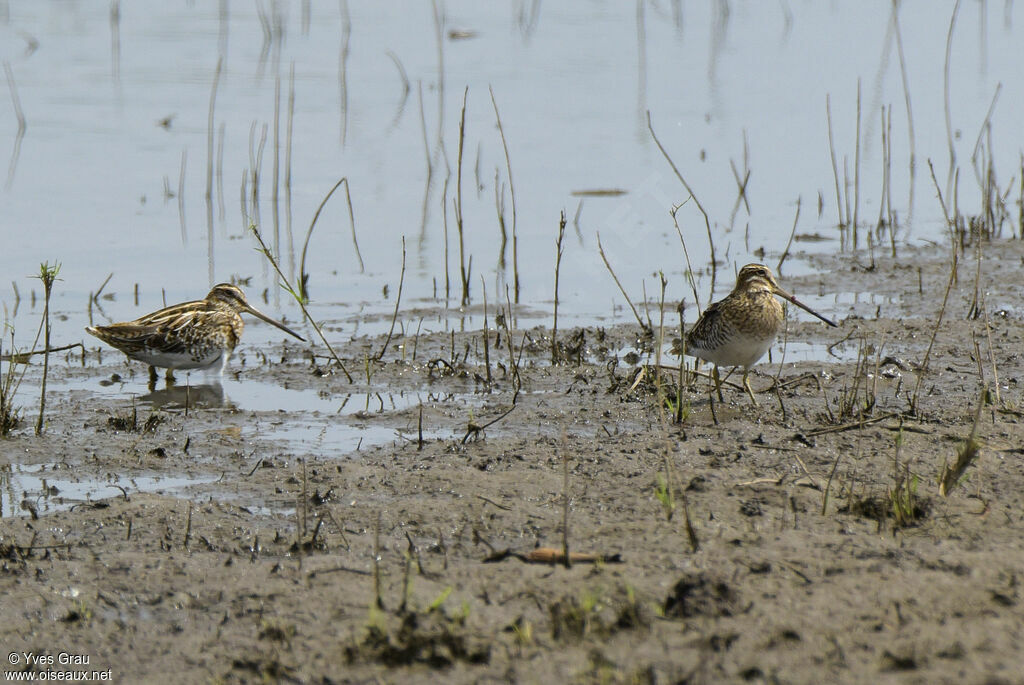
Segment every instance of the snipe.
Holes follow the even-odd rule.
[[[222,373],[233,350],[240,340],[244,327],[241,313],[248,313],[303,341],[303,337],[249,305],[242,290],[235,285],[224,283],[215,286],[204,299],[177,304],[151,313],[132,321],[102,326],[90,326],[84,330],[126,354],[129,358],[150,364],[151,383],[155,382],[156,374],[153,367],[168,368],[168,382],[173,381],[173,370],[205,369],[220,363]]]
[[[719,399],[723,399],[718,366],[743,367],[743,385],[755,405],[756,401],[748,379],[749,370],[767,351],[773,342],[784,319],[784,309],[775,296],[784,298],[835,328],[836,323],[812,310],[778,285],[771,270],[763,264],[748,264],[740,270],[734,290],[723,299],[708,306],[686,336],[686,353],[714,364],[713,375]]]

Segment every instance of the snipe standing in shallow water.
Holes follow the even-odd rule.
[[[173,382],[173,370],[205,369],[220,363],[222,373],[233,350],[240,340],[244,327],[240,313],[248,313],[305,342],[304,338],[281,323],[265,315],[249,305],[242,290],[234,285],[223,283],[215,286],[204,299],[177,304],[151,313],[132,321],[103,326],[86,327],[87,332],[123,352],[130,358],[149,364],[151,384],[155,383],[156,373],[153,367],[168,368],[168,382]]]
[[[771,270],[762,264],[748,264],[740,270],[734,290],[725,298],[708,306],[686,336],[686,353],[714,364],[713,375],[719,399],[722,398],[718,366],[743,367],[743,385],[755,405],[756,401],[748,380],[749,369],[765,354],[774,341],[784,318],[784,309],[775,296],[782,297],[815,316],[831,326],[837,327],[836,323],[812,310],[778,285]]]

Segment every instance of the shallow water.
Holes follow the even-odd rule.
[[[48,464],[12,464],[7,468],[0,469],[0,518],[15,515],[29,515],[31,510],[40,515],[57,510],[121,495],[127,497],[136,492],[171,493],[193,486],[214,482],[219,476],[187,476],[182,473],[141,475],[135,474],[127,475],[108,472],[102,477],[82,475],[76,470],[72,470],[65,464],[52,463]]]
[[[504,221],[510,232],[513,220],[508,174],[489,87],[500,110],[513,175],[521,303],[535,312],[517,322],[524,326],[545,321],[553,300],[555,245],[560,210],[568,215],[560,280],[560,326],[629,321],[629,312],[597,250],[597,234],[616,273],[635,302],[658,292],[658,270],[668,277],[667,300],[686,298],[685,260],[669,209],[686,201],[677,215],[704,300],[710,287],[705,221],[646,130],[648,110],[657,134],[708,215],[720,268],[714,296],[730,289],[735,266],[751,261],[775,263],[788,242],[799,197],[798,235],[829,238],[794,242],[796,250],[833,251],[841,247],[825,105],[829,95],[837,163],[854,182],[858,79],[861,91],[860,220],[865,227],[877,221],[882,185],[881,108],[891,106],[891,203],[899,219],[898,244],[946,238],[926,160],[932,159],[942,191],[951,197],[943,68],[953,6],[903,2],[898,23],[912,105],[915,165],[911,175],[908,119],[891,3],[597,3],[578,1],[560,3],[443,3],[438,24],[428,3],[399,7],[371,2],[321,3],[119,3],[115,22],[107,5],[22,3],[0,7],[0,55],[8,64],[28,128],[19,143],[13,103],[0,105],[0,156],[9,162],[0,215],[0,270],[10,282],[0,293],[17,347],[31,346],[42,308],[35,273],[43,260],[63,264],[54,293],[54,344],[97,343],[81,331],[86,323],[131,319],[163,305],[202,296],[212,282],[241,277],[254,304],[293,323],[302,319],[299,309],[275,287],[275,278],[244,227],[255,221],[292,279],[299,270],[303,239],[320,202],[340,177],[348,178],[364,271],[354,252],[343,187],[328,201],[311,237],[306,264],[314,314],[339,341],[386,331],[397,295],[404,237],[407,253],[399,328],[417,327],[416,307],[444,306],[447,270],[450,310],[421,324],[435,331],[470,325],[458,308],[460,260],[455,216],[460,112],[467,87],[462,178],[465,260],[474,312],[482,304],[484,283],[492,314],[512,278],[512,240],[501,254],[495,195],[504,193]],[[979,206],[971,162],[990,105],[995,175],[1003,188],[1019,170],[1019,151],[1024,94],[1016,85],[1024,47],[1013,3],[976,3],[959,8],[950,46],[949,113],[962,207]],[[259,347],[280,339],[280,332],[254,321],[245,342]],[[845,312],[850,293],[812,303],[827,315]],[[288,148],[290,72],[294,65],[294,132]],[[809,270],[798,258],[789,259],[782,278]],[[218,59],[221,65],[209,134],[209,111]],[[743,203],[732,169],[740,179],[750,173]],[[252,202],[252,175],[258,168],[258,208]],[[99,301],[88,301],[112,273]]]

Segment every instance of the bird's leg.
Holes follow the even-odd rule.
[[[166,373],[165,380],[167,386],[169,387],[175,385],[176,381],[173,373],[173,369],[168,368]]]
[[[156,385],[158,379],[158,375],[156,370],[154,366],[149,366],[149,377],[148,388],[150,392],[155,391]]]
[[[753,392],[748,379],[749,370],[745,368],[744,371],[742,381],[743,385],[751,399],[754,406],[758,406],[758,403]]]
[[[713,367],[713,378],[715,385],[719,401],[724,403],[724,400],[721,389],[722,389],[722,384],[719,373],[719,368],[716,363]]]

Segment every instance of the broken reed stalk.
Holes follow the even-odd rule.
[[[207,234],[209,280],[212,287],[215,280],[214,255],[214,223],[213,214],[214,198],[213,191],[214,169],[214,119],[216,98],[222,67],[223,57],[219,57],[213,78],[208,109],[207,128],[207,153],[206,176],[206,191],[205,195],[208,236]],[[275,212],[276,210],[276,194],[275,196]]]
[[[984,139],[986,132],[990,132],[991,128],[991,121],[1001,90],[1002,84],[1001,82],[996,85],[994,93],[985,117],[980,127],[976,142],[972,152],[971,160],[973,169],[979,186],[983,193],[983,196],[987,199],[988,195],[986,185],[989,178],[982,178],[987,175],[980,171],[978,163],[979,153],[984,153]],[[991,155],[988,161],[991,166]]]
[[[685,241],[678,223],[677,216],[677,212],[684,204],[674,205],[670,211],[676,231],[681,243],[687,267],[686,272],[687,281],[690,286],[698,311],[698,315],[701,311],[701,307],[692,268]]]
[[[466,102],[468,94],[468,86],[465,87],[459,127],[459,139],[457,161],[457,167],[456,196],[454,204],[456,224],[459,240],[460,264],[460,271],[462,286],[461,304],[464,306],[469,304],[470,295],[469,288],[469,279],[470,275],[467,269],[464,244],[464,235],[462,189],[462,166],[464,149]]]
[[[991,328],[991,324],[987,307],[986,305],[984,308],[986,332],[990,362],[992,369],[995,403],[1002,406],[1001,393],[999,383],[999,378],[994,353],[994,349],[992,341]]]
[[[683,404],[682,400],[685,383],[685,367],[686,345],[685,325],[684,320],[685,302],[681,300],[677,307],[679,318],[680,343],[681,347],[677,386],[676,411],[675,422],[680,425],[683,420]]]
[[[38,436],[42,434],[44,422],[45,403],[51,330],[49,312],[49,306],[53,286],[61,267],[60,263],[51,265],[47,262],[40,264],[40,272],[39,277],[42,282],[44,290],[43,332],[44,342],[44,352],[43,371],[41,384],[39,412],[34,433]]]
[[[797,227],[801,209],[801,196],[799,196],[796,205],[796,211],[790,236],[786,246],[777,264],[776,273],[781,273],[782,267],[785,260],[788,257],[791,246],[794,239],[795,233]]]
[[[395,308],[393,314],[388,334],[380,351],[375,358],[378,361],[382,359],[392,338],[402,294],[404,282],[404,276],[406,268],[406,248],[405,237],[403,234],[402,241],[402,262],[400,280],[396,298]]]
[[[608,270],[626,301],[633,313],[638,323],[643,330],[648,333],[652,333],[648,325],[643,322],[638,311],[633,304],[611,266],[606,256],[601,243],[599,231],[596,235],[599,249],[599,253],[603,260]]]
[[[917,379],[911,401],[910,405],[911,411],[916,412],[918,407],[919,392],[922,384],[923,378],[928,369],[928,365],[931,353],[933,347],[944,316],[949,296],[953,285],[956,279],[956,274],[958,266],[958,259],[955,255],[951,267],[951,271],[938,317],[935,325],[924,357],[919,369]]]
[[[256,225],[252,224],[250,228],[260,246],[260,250],[275,270],[281,280],[281,285],[297,302],[306,319],[317,333],[335,361],[341,369],[349,383],[353,383],[353,378],[348,372],[340,358],[324,335],[321,328],[313,318],[306,307],[306,301],[287,279],[280,268],[276,259],[264,242]]]
[[[502,316],[502,323],[505,333],[509,355],[509,367],[511,371],[514,390],[512,403],[515,404],[522,383],[519,371],[519,367],[514,350],[514,343],[510,325],[514,324],[512,305],[509,296],[508,285],[505,289],[507,310],[507,316]]]
[[[710,259],[712,271],[711,288],[713,293],[716,279],[717,267],[717,261],[715,255],[715,249],[708,215],[698,198],[694,193],[659,140],[652,126],[650,111],[647,109],[646,114],[648,129],[657,146],[692,199],[703,216],[706,228],[710,251]]]
[[[664,423],[664,408],[665,400],[664,391],[661,379],[662,355],[662,351],[664,343],[664,306],[667,281],[662,271],[658,272],[660,284],[659,315],[659,326],[657,340],[657,346],[655,350],[655,382],[659,407],[659,416]]]
[[[554,309],[553,324],[551,340],[551,360],[553,365],[558,364],[560,356],[558,352],[557,337],[558,318],[560,265],[564,251],[563,240],[567,221],[564,209],[560,213],[559,227],[556,242],[556,259],[554,281]]]
[[[489,339],[488,320],[487,307],[486,284],[485,279],[481,273],[480,279],[481,279],[483,303],[483,342],[484,346],[485,372],[486,381],[489,386],[492,382],[492,378],[489,357]]]
[[[495,114],[497,125],[503,148],[511,199],[512,233],[513,271],[513,287],[515,303],[519,303],[520,284],[518,270],[518,258],[516,222],[516,198],[508,147],[504,132],[500,115],[493,90],[489,85],[489,90]]]
[[[357,239],[353,209],[351,199],[349,182],[347,177],[342,177],[325,196],[319,205],[313,217],[304,242],[300,261],[299,294],[305,302],[309,302],[308,287],[309,276],[305,270],[306,255],[313,230],[321,213],[331,196],[341,185],[345,185],[345,194],[355,251],[360,267],[360,273],[364,273],[364,265],[359,248]]]
[[[930,158],[927,161],[933,183],[936,189],[938,199],[942,208],[951,239],[952,259],[954,265],[958,258],[958,251],[956,235],[956,219],[950,215],[940,187],[935,174],[933,165]]]

